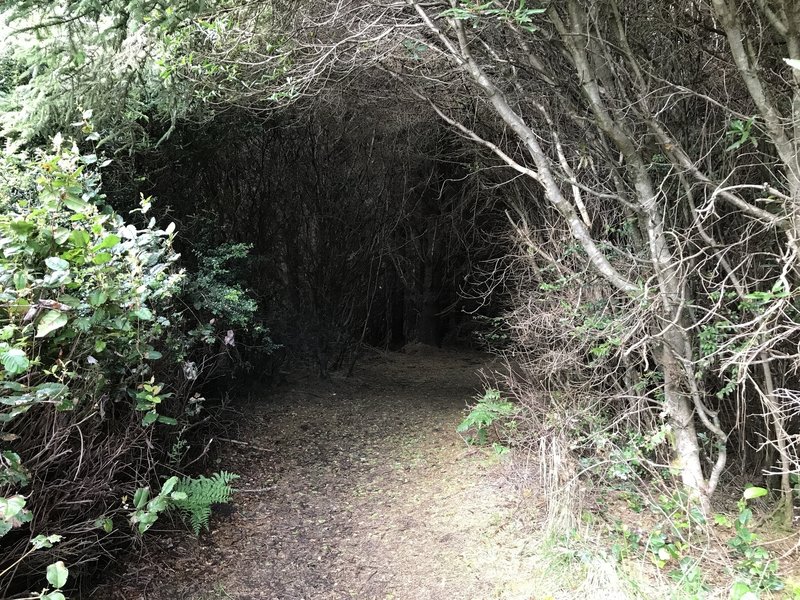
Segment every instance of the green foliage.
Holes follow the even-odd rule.
[[[486,348],[494,350],[502,348],[508,345],[510,338],[508,330],[508,324],[505,318],[501,317],[489,317],[482,315],[475,315],[474,321],[478,327],[471,333],[477,343]]]
[[[103,381],[137,379],[150,370],[149,362],[161,357],[152,345],[170,321],[154,316],[177,290],[183,275],[172,265],[178,257],[171,249],[172,232],[157,229],[154,222],[139,230],[103,204],[99,174],[89,166],[96,160],[80,154],[75,146],[65,150],[59,137],[54,154],[38,153],[34,159],[24,154],[6,155],[1,158],[5,176],[0,188],[0,319],[0,404],[0,422],[8,423],[38,404],[53,404],[60,410],[72,410],[104,390]]]
[[[462,2],[457,6],[443,11],[439,16],[453,19],[473,21],[482,18],[492,18],[515,25],[530,33],[534,32],[539,28],[534,23],[534,18],[546,12],[546,8],[527,8],[525,0],[519,0],[519,4],[511,9],[504,7],[500,8],[493,2],[480,3],[476,2]]]
[[[587,446],[587,452],[578,460],[584,469],[598,469],[608,480],[635,481],[647,476],[647,467],[654,462],[658,454],[671,444],[673,437],[671,424],[663,423],[655,430],[640,432],[636,431],[630,432],[617,430],[609,426],[608,419],[600,415],[584,416],[584,422],[579,425],[586,432],[576,433],[576,440]]]
[[[0,463],[2,470],[0,470],[0,484],[25,486],[29,482],[30,476],[27,470],[22,464],[20,456],[17,453],[7,450],[0,453]]]
[[[177,491],[184,495],[180,498],[173,499],[173,504],[181,513],[188,522],[195,534],[199,535],[201,528],[208,528],[212,505],[217,504],[227,503],[234,490],[230,487],[230,483],[240,477],[235,474],[221,471],[208,478],[201,476],[197,478],[184,477],[176,487]]]
[[[705,532],[706,516],[690,502],[685,492],[677,492],[670,496],[662,495],[653,507],[655,513],[665,518],[663,526],[656,528],[647,536],[644,548],[651,562],[660,569],[669,569],[669,576],[680,585],[683,598],[704,598],[708,589],[703,571],[705,563],[692,556],[697,554],[697,548],[692,544],[690,535],[692,531]],[[778,574],[778,564],[758,542],[758,538],[751,529],[752,513],[747,501],[767,495],[767,489],[749,486],[745,491],[738,505],[738,513],[734,520],[723,514],[714,514],[714,521],[718,526],[734,529],[734,535],[728,543],[735,553],[736,559],[732,574],[734,578],[729,597],[738,599],[757,598],[759,593],[766,591],[778,591],[784,589],[784,582]],[[636,552],[640,540],[638,536],[625,532],[626,527],[622,526],[623,539],[615,544],[615,556],[622,558]]]
[[[700,565],[700,561],[690,556],[686,556],[680,560],[678,567],[670,572],[670,578],[674,580],[681,588],[681,598],[687,600],[701,599],[706,597],[709,588],[705,581],[704,575]]]
[[[66,584],[70,572],[62,561],[57,561],[47,566],[45,575],[48,582],[55,589],[51,590],[46,588],[42,591],[33,595],[30,600],[66,600],[61,590]],[[38,535],[31,539],[29,548],[12,563],[0,572],[0,578],[16,568],[29,556],[38,551],[51,548],[62,540],[62,536],[54,534],[48,536]],[[7,511],[12,504],[17,505],[11,510],[17,510],[24,506],[24,500],[9,503],[7,499],[0,499],[0,510]],[[1,538],[8,530],[0,532]]]
[[[664,570],[679,587],[678,598],[699,599],[708,597],[709,587],[705,570],[719,571],[718,565],[708,563],[701,554],[706,554],[692,539],[693,532],[699,533],[704,540],[708,534],[706,516],[690,499],[685,491],[677,491],[670,495],[661,495],[656,503],[651,504],[652,512],[662,519],[662,523],[647,534],[630,530],[624,523],[616,520],[614,528],[615,540],[612,546],[612,553],[619,562],[640,555],[640,550],[659,570]],[[712,519],[717,526],[733,530],[734,536],[727,542],[734,554],[732,568],[729,572],[730,580],[729,598],[753,600],[765,592],[778,592],[787,586],[778,573],[778,563],[759,542],[759,538],[751,529],[753,514],[747,503],[751,500],[766,496],[768,490],[758,487],[748,487],[737,504],[738,512],[734,519],[724,514],[715,514]]]
[[[768,307],[767,306],[776,300],[787,298],[791,295],[783,281],[777,280],[769,290],[751,292],[744,295],[739,306],[740,310],[759,313]]]
[[[187,293],[195,308],[232,326],[243,328],[252,325],[258,306],[257,302],[236,282],[242,280],[239,275],[240,267],[247,258],[251,246],[244,244],[235,244],[229,243],[204,253],[198,257],[198,268],[187,288]]]
[[[205,119],[227,94],[235,98],[251,94],[254,85],[265,89],[261,98],[274,102],[289,102],[298,96],[293,83],[284,76],[291,65],[291,41],[274,30],[271,11],[257,4],[217,0],[196,0],[177,2],[163,0],[57,1],[14,1],[3,16],[10,26],[5,32],[0,25],[0,37],[5,37],[0,48],[0,133],[28,143],[51,136],[83,108],[93,109],[100,144],[141,150],[156,147],[171,134],[180,118]],[[249,53],[272,56],[267,67],[254,59],[247,68]]]
[[[149,487],[138,488],[134,495],[133,500],[134,511],[131,515],[130,520],[132,524],[137,526],[139,533],[145,533],[157,520],[160,513],[172,507],[172,502],[179,498],[183,498],[185,495],[177,491],[173,491],[179,482],[178,476],[173,476],[165,481],[158,495],[151,499]]]
[[[737,517],[732,523],[735,533],[734,537],[727,543],[740,555],[736,570],[738,578],[731,591],[731,598],[745,598],[748,593],[757,593],[761,591],[778,591],[784,589],[784,582],[778,574],[778,564],[764,547],[758,545],[758,536],[750,529],[753,513],[746,502],[767,495],[767,490],[759,487],[748,487],[744,492],[742,497],[737,504],[739,512]]]
[[[195,534],[199,535],[201,529],[208,526],[212,505],[227,503],[234,491],[230,486],[231,482],[239,478],[237,474],[221,471],[208,477],[202,476],[196,478],[186,477],[180,479],[174,476],[165,481],[159,494],[151,499],[149,487],[139,488],[133,498],[134,511],[131,515],[131,523],[137,526],[140,533],[146,532],[157,520],[160,513],[170,509],[177,509]]]
[[[39,446],[37,422],[52,411],[76,413],[85,425],[90,418],[103,417],[99,404],[107,399],[124,401],[128,387],[135,387],[136,409],[146,411],[145,422],[175,422],[155,412],[160,400],[168,396],[154,380],[152,363],[162,357],[154,346],[171,325],[171,297],[179,290],[183,275],[175,266],[178,256],[171,248],[174,226],[161,231],[152,219],[142,228],[135,227],[105,204],[96,154],[83,154],[58,134],[51,151],[19,152],[10,147],[0,157],[0,376],[0,432],[8,444],[20,439],[29,452]],[[37,474],[36,465],[27,466],[23,456],[9,448],[0,452],[0,537],[31,522],[37,506],[24,495],[14,492],[28,485]],[[48,567],[46,576],[52,588],[34,597],[60,600],[69,571],[59,560]],[[55,535],[34,537],[31,548],[8,559],[16,568],[33,553],[49,549],[60,537]],[[50,437],[60,433],[48,426],[39,433]],[[37,515],[35,522],[48,524],[48,515]],[[112,520],[104,519],[101,526],[108,531]],[[25,414],[25,426],[17,425]],[[81,445],[81,461],[87,449]]]
[[[488,442],[488,434],[491,428],[496,428],[497,421],[503,420],[508,421],[516,410],[514,405],[501,397],[500,391],[495,389],[488,389],[471,410],[467,416],[457,427],[457,432],[464,433],[473,430],[476,434],[467,438],[469,442],[485,446]],[[503,453],[494,445],[495,452],[499,454]]]
[[[4,15],[14,33],[7,36],[0,57],[6,65],[8,92],[0,95],[0,129],[2,133],[27,142],[51,135],[66,124],[75,113],[87,107],[94,109],[94,117],[102,134],[96,139],[119,146],[150,146],[148,122],[170,121],[178,114],[187,114],[194,109],[191,90],[181,82],[160,77],[152,57],[159,56],[168,61],[172,58],[167,49],[168,36],[189,25],[197,15],[219,2],[195,1],[177,3],[145,0],[121,1],[106,2],[40,2],[32,1],[18,2]]]
[[[62,561],[58,561],[52,564],[47,567],[46,576],[49,583],[55,588],[60,588],[65,587],[68,576],[68,570]]]
[[[32,521],[32,515],[30,511],[25,509],[26,499],[22,496],[17,494],[6,498],[0,497],[0,537],[2,537],[14,528],[19,527],[23,524]]]
[[[579,305],[576,312],[577,321],[573,334],[580,343],[591,342],[587,349],[593,362],[599,362],[614,355],[622,345],[624,327],[620,321],[610,314],[604,302],[589,302]]]
[[[730,152],[738,149],[746,143],[750,141],[754,147],[758,146],[756,138],[752,136],[752,128],[755,121],[755,116],[745,121],[739,119],[735,119],[731,121],[729,129],[726,133],[727,136],[735,139],[730,145],[725,148],[726,152]]]
[[[135,410],[146,412],[141,423],[144,426],[149,426],[156,422],[171,425],[177,424],[177,421],[173,418],[158,414],[157,409],[159,404],[165,399],[173,395],[171,394],[162,392],[163,385],[155,384],[153,377],[147,382],[139,384],[138,390],[134,395],[136,402]]]

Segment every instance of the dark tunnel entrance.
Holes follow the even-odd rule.
[[[188,261],[202,261],[215,256],[226,262],[219,268],[235,270],[235,275],[269,311],[263,316],[271,340],[282,348],[265,362],[301,357],[317,362],[324,377],[329,369],[350,371],[366,345],[396,350],[410,341],[434,346],[474,344],[476,318],[485,312],[488,299],[475,291],[476,266],[502,254],[491,230],[499,230],[492,192],[475,173],[476,149],[453,134],[426,105],[374,99],[355,102],[345,94],[328,95],[269,117],[230,115],[203,127],[190,127],[174,133],[156,165],[141,165],[138,171],[152,173],[142,187],[143,194],[155,196],[181,230],[197,232],[180,250]],[[250,248],[246,258],[236,257],[241,244]]]

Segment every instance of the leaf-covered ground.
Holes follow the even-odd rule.
[[[503,475],[503,465],[489,454],[469,449],[455,430],[467,404],[483,387],[476,372],[487,364],[486,356],[412,347],[411,351],[372,358],[360,365],[354,378],[321,381],[311,376],[295,376],[287,385],[239,405],[242,415],[237,440],[248,445],[228,443],[218,467],[242,474],[232,512],[215,517],[211,532],[196,540],[179,533],[159,535],[139,564],[131,564],[126,573],[97,592],[104,597],[153,600],[234,598],[287,600],[366,599],[426,600],[510,598],[533,598],[533,543],[523,535],[514,510],[518,495]]]

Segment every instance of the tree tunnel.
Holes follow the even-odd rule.
[[[796,523],[800,455],[800,2],[769,0],[494,2],[347,2],[27,0],[5,3],[0,28],[0,286],[0,505],[8,506],[0,567],[28,589],[56,559],[84,565],[132,545],[155,517],[144,498],[176,473],[200,468],[218,432],[217,409],[242,370],[272,378],[286,367],[318,365],[321,377],[403,357],[389,353],[358,363],[365,349],[479,343],[497,355],[494,386],[474,406],[507,396],[491,418],[506,419],[527,469],[544,477],[531,496],[542,497],[551,524],[584,523],[584,507],[598,504],[587,490],[649,492],[654,512],[669,517],[662,531],[678,531],[673,508],[687,509],[680,523],[710,524],[716,494],[739,500],[737,535],[746,530],[747,501],[771,493],[783,528]],[[374,399],[379,416],[375,440],[410,410]],[[418,386],[417,407],[424,412],[434,405],[418,361],[404,385]],[[56,550],[30,553],[34,533],[66,533]],[[336,416],[317,430],[337,442]],[[358,380],[316,381],[317,390]],[[440,379],[452,396],[459,383]],[[765,485],[741,494],[747,481]]]
[[[156,198],[158,207],[186,231],[195,232],[191,239],[179,240],[179,249],[190,264],[239,244],[247,245],[249,254],[227,265],[269,312],[263,316],[271,339],[283,349],[275,355],[311,358],[318,364],[323,377],[330,368],[351,371],[363,344],[398,350],[409,341],[430,345],[473,343],[474,318],[487,302],[473,291],[477,265],[499,253],[492,231],[496,218],[489,192],[475,175],[473,150],[447,129],[429,108],[410,98],[373,99],[341,89],[270,116],[231,114],[204,125],[187,126],[174,133],[155,161],[140,156],[137,172],[149,174],[138,181],[141,193]]]

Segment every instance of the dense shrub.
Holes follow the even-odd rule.
[[[15,575],[14,582],[41,589],[44,566],[58,557],[80,570],[127,544],[134,536],[124,498],[152,478],[157,453],[152,446],[153,424],[175,425],[177,419],[161,414],[160,403],[170,395],[154,382],[153,364],[162,356],[158,349],[179,316],[172,303],[184,275],[175,265],[178,256],[171,248],[174,226],[159,230],[154,219],[139,228],[105,205],[95,154],[83,154],[57,136],[53,152],[6,152],[0,159],[0,424],[2,451],[0,478],[0,575]],[[44,542],[37,534],[58,534]],[[62,584],[60,577],[48,578],[51,585]],[[6,580],[1,593],[13,591]],[[63,536],[52,552],[46,548]],[[149,205],[144,199],[140,212],[145,213]]]

